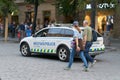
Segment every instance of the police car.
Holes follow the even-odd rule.
[[[29,56],[33,53],[46,54],[56,54],[61,61],[68,61],[69,59],[70,52],[72,48],[72,47],[74,44],[73,36],[74,32],[75,32],[73,28],[67,27],[46,27],[48,28],[44,28],[37,32],[33,35],[29,37],[27,37],[21,40],[20,43],[20,51],[23,56]],[[105,47],[103,43],[103,37],[98,33],[97,32],[98,39],[97,37],[97,41],[93,43],[92,47],[90,49],[90,54],[93,58],[94,57],[99,54],[104,53]],[[84,30],[84,28],[80,28],[83,30]]]

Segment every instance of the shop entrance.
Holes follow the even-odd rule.
[[[102,34],[106,31],[112,29],[113,29],[113,16],[114,12],[111,10],[112,11],[104,10],[102,11],[98,11],[96,15],[96,20],[95,25],[96,23],[95,28],[98,32]],[[91,24],[91,20],[90,15],[91,15],[89,11],[87,12],[86,13],[85,19],[89,21],[89,24]],[[107,24],[108,26],[108,21],[111,26],[111,28],[108,28]]]
[[[47,27],[50,21],[51,11],[43,11],[43,24],[44,22],[43,27]]]

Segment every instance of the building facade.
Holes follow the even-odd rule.
[[[110,21],[113,25],[113,18],[115,11],[114,13],[115,5],[116,4],[110,3],[100,3],[102,4],[98,4],[96,8],[95,22],[95,29],[101,33],[104,33],[107,29],[107,22]],[[90,11],[91,7],[89,3],[86,7],[86,13],[85,11],[86,14],[85,19],[87,19],[90,23],[91,25],[91,17],[90,19],[91,13]]]
[[[45,0],[45,2],[40,4],[38,8],[37,23],[44,24],[46,20],[50,22],[51,20],[55,20],[55,21],[64,23],[65,19],[63,18],[66,18],[62,15],[57,15],[57,11],[55,5],[54,6],[55,0]],[[106,31],[106,25],[108,18],[108,16],[113,16],[114,14],[114,10],[113,10],[115,6],[114,4],[110,3],[101,3],[103,4],[99,4],[97,5],[96,16],[95,14],[96,18],[96,24],[95,29],[99,31],[100,33],[104,33],[102,32]],[[10,21],[8,22],[15,21],[18,23],[23,22],[27,20],[30,20],[28,21],[33,22],[34,14],[34,7],[33,5],[25,4],[24,0],[15,0],[15,1],[18,5],[19,11],[17,15],[14,15],[10,16]],[[87,19],[90,23],[91,25],[91,18],[90,20],[91,13],[90,11],[91,7],[89,3],[88,5],[86,5],[85,15],[85,19]]]
[[[16,21],[16,23],[24,22],[28,20],[29,21],[32,23],[33,22],[34,14],[34,5],[26,4],[25,4],[24,0],[15,0],[15,2],[18,6],[19,11],[18,14],[14,15],[10,15],[9,18],[9,22]],[[54,1],[52,0],[45,0],[45,2],[40,4],[38,8],[37,18],[37,22],[41,23],[42,25],[47,19],[47,21],[56,20],[56,10],[54,4],[53,6]]]

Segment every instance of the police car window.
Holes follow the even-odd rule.
[[[36,37],[46,37],[46,36],[48,33],[48,29],[45,29],[41,31],[36,34]]]
[[[64,36],[67,37],[73,37],[74,32],[72,30],[66,29],[65,30]]]
[[[48,32],[47,36],[50,37],[60,37],[62,35],[60,33],[61,29],[55,28],[51,28]]]
[[[60,31],[61,37],[64,37],[65,31],[64,29],[60,29],[62,30]]]

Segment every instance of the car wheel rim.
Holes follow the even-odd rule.
[[[23,55],[27,55],[28,51],[27,53],[28,47],[25,45],[23,45],[21,51]]]
[[[67,56],[67,52],[66,49],[61,48],[59,51],[59,56],[60,60],[65,60]]]

